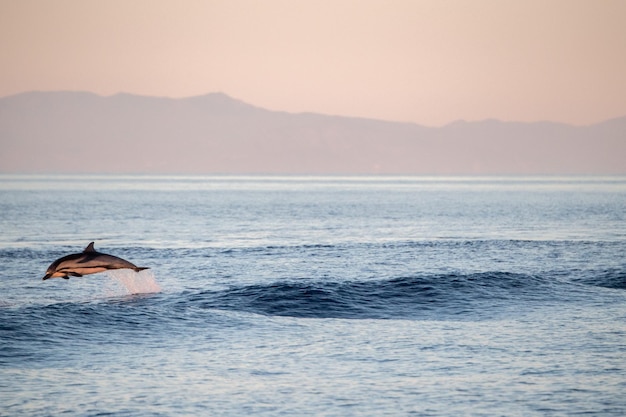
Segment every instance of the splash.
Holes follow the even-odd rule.
[[[156,293],[161,292],[161,288],[157,282],[153,273],[149,270],[137,272],[125,269],[121,270],[108,271],[107,274],[117,285],[115,286],[125,291],[127,295],[139,294]]]

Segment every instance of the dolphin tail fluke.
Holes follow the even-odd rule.
[[[148,267],[136,267],[132,269],[137,272],[147,269],[151,269]]]

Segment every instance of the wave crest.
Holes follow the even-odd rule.
[[[266,285],[254,285],[218,291],[205,291],[191,296],[188,301],[204,308],[243,311],[267,315],[318,318],[343,318],[376,319],[415,318],[427,316],[444,317],[470,315],[474,318],[482,311],[481,305],[492,307],[506,304],[513,300],[545,299],[551,286],[545,279],[528,275],[497,272],[462,275],[453,274],[434,276],[403,277],[376,281],[342,282],[312,282],[308,281],[276,282]]]

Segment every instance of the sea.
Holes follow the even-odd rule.
[[[626,176],[502,176],[498,177],[382,176],[292,176],[0,175],[0,416],[626,416]],[[93,240],[96,249],[150,269],[142,271],[118,270],[78,277],[41,280],[49,265],[62,256],[80,252]]]

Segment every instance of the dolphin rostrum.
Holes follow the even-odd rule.
[[[149,268],[143,267],[139,267],[125,260],[118,257],[98,252],[94,248],[94,242],[91,242],[82,253],[71,254],[58,259],[49,266],[43,280],[57,277],[69,279],[69,276],[80,277],[84,275],[102,272],[107,270],[120,269],[132,269],[137,272]]]

